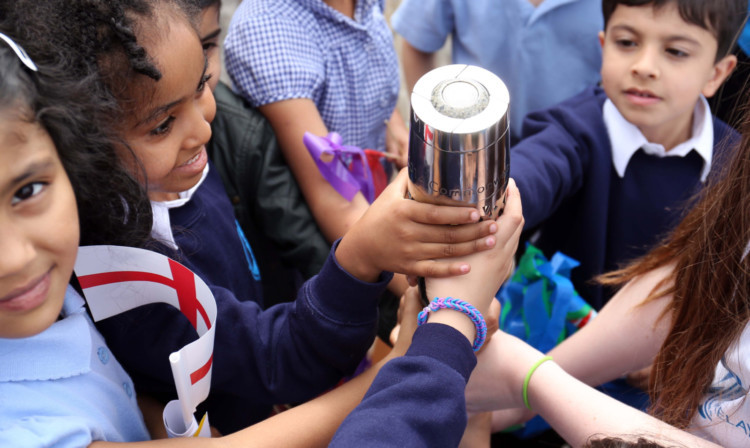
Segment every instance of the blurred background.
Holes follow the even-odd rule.
[[[221,19],[222,29],[225,34],[233,14],[237,7],[241,2],[241,0],[222,0]],[[410,92],[406,92],[404,82],[403,75],[401,75],[401,86],[399,100],[397,106],[402,116],[405,120],[408,118],[409,108],[409,96]],[[448,39],[443,47],[436,55],[436,61],[438,66],[450,63],[450,39]],[[390,21],[390,17],[402,0],[386,0],[385,16]],[[396,50],[400,57],[402,43],[400,36],[394,33],[394,42]],[[222,80],[229,83],[229,80],[225,69],[222,72]],[[220,41],[223,41],[224,36],[223,34]],[[223,53],[222,55],[222,64],[223,62]]]

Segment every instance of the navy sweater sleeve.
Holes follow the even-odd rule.
[[[548,217],[569,197],[579,190],[583,184],[589,165],[596,156],[594,149],[603,146],[604,152],[609,151],[609,143],[602,116],[602,106],[605,99],[603,91],[599,88],[591,87],[578,95],[551,108],[529,114],[523,123],[523,140],[511,149],[510,175],[516,182],[522,198],[526,228],[534,228]]]
[[[345,419],[332,440],[331,447],[421,447],[458,446],[467,422],[464,391],[470,375],[476,364],[476,359],[470,343],[461,333],[449,326],[440,324],[426,324],[417,329],[410,347],[405,356],[392,360],[381,369],[360,405]]]
[[[362,282],[346,273],[334,257],[335,244],[321,272],[303,285],[295,301],[279,304],[264,311],[256,302],[238,300],[229,290],[219,287],[211,287],[216,299],[218,311],[210,395],[199,410],[209,412],[212,424],[225,434],[235,431],[267,417],[272,404],[303,402],[335,385],[342,377],[352,373],[364,356],[375,335],[377,316],[377,300],[393,275],[385,272],[376,284]],[[175,398],[173,380],[168,361],[169,353],[180,348],[197,337],[191,325],[177,310],[167,305],[158,304],[140,308],[101,322],[100,328],[113,352],[133,378],[139,391],[164,400]]]

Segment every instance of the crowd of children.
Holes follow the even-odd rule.
[[[750,367],[747,330],[750,319],[750,201],[750,119],[741,122],[743,136],[713,115],[708,102],[738,65],[733,50],[748,13],[747,0],[606,0],[598,1],[506,0],[502,16],[529,22],[511,33],[538,32],[533,39],[476,32],[498,7],[479,2],[473,12],[454,2],[419,4],[443,31],[413,26],[415,2],[405,1],[393,26],[414,46],[403,58],[433,51],[453,29],[459,58],[497,37],[496,51],[523,42],[510,57],[464,59],[512,74],[526,116],[510,156],[512,177],[501,217],[482,221],[474,208],[423,204],[407,199],[407,173],[403,169],[371,205],[360,194],[348,203],[325,180],[302,144],[302,134],[339,132],[347,143],[389,152],[405,165],[406,127],[396,109],[398,62],[381,0],[244,0],[233,19],[225,47],[231,87],[220,82],[219,0],[17,0],[0,3],[0,301],[0,446],[103,446],[140,441],[146,446],[459,446],[470,413],[490,411],[497,432],[539,413],[573,446],[739,446],[750,435],[745,370]],[[177,395],[168,356],[198,336],[180,311],[165,304],[151,304],[93,323],[73,269],[78,245],[140,246],[177,260],[204,280],[216,299],[217,311],[210,394],[197,411],[208,413],[215,438],[162,439],[161,409]],[[487,329],[494,294],[508,276],[524,227],[545,252],[562,251],[582,261],[574,279],[580,294],[601,312],[597,318],[546,356],[514,337]],[[560,46],[555,60],[590,81],[590,62],[602,60],[600,81],[563,102],[530,85],[537,45],[552,41]],[[366,359],[377,329],[379,297],[388,286],[402,297],[399,337],[386,357],[340,386]],[[649,414],[624,405],[590,387],[651,366]],[[544,70],[547,85],[580,91],[579,78]],[[406,278],[425,277],[428,296],[436,299],[418,315],[418,294]],[[575,8],[591,8],[602,14],[574,27]],[[598,25],[600,50],[578,45]],[[271,417],[273,405],[299,404]],[[504,71],[524,57],[523,69]],[[590,281],[620,289],[615,295]]]

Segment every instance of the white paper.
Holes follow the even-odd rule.
[[[185,428],[190,429],[195,419],[193,415],[198,404],[207,398],[210,388],[213,348],[217,310],[214,296],[204,281],[182,265],[161,254],[143,249],[115,246],[87,246],[79,248],[75,271],[95,322],[147,304],[163,302],[180,309],[197,331],[199,338],[171,355],[170,360],[178,396],[179,406]],[[164,416],[166,423],[167,415],[166,408]]]

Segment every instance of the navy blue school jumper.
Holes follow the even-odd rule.
[[[208,411],[211,424],[226,435],[268,417],[273,404],[302,402],[322,393],[353,372],[365,355],[375,336],[377,320],[377,301],[393,274],[383,273],[377,283],[365,283],[351,276],[339,266],[333,255],[336,244],[319,274],[302,285],[294,302],[281,303],[263,311],[259,277],[254,279],[252,262],[237,226],[231,205],[217,171],[210,168],[207,178],[185,205],[170,210],[171,225],[179,250],[175,251],[160,245],[157,250],[174,258],[198,274],[210,287],[216,299],[218,309],[210,396],[198,411]],[[195,330],[181,313],[168,305],[156,304],[143,307],[100,322],[98,326],[115,355],[133,379],[138,393],[152,396],[165,402],[176,397],[168,355],[198,337]]]
[[[540,229],[541,234],[536,244],[549,257],[558,250],[582,263],[572,271],[573,283],[581,296],[598,311],[611,296],[611,292],[591,283],[591,279],[645,253],[677,224],[690,199],[701,187],[700,176],[704,161],[694,152],[684,157],[655,157],[640,150],[632,157],[622,180],[613,167],[611,146],[603,117],[604,91],[597,87],[591,87],[574,97],[546,110],[529,114],[524,123],[523,140],[511,150],[510,174],[515,180],[521,193],[526,229]],[[714,150],[711,173],[716,172],[738,139],[738,133],[713,116]]]
[[[458,331],[448,325],[429,323],[417,328],[406,355],[390,361],[382,367],[360,405],[346,417],[328,447],[457,447],[467,424],[465,393],[466,384],[476,364],[476,358],[470,342]]]

